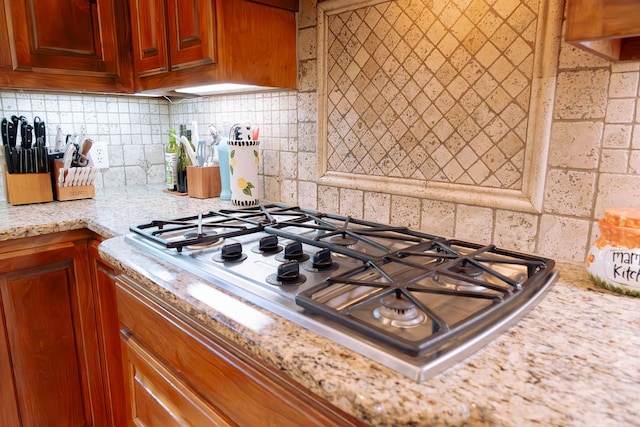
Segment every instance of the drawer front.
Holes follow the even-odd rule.
[[[169,427],[190,425],[202,427],[215,426],[232,426],[192,390],[158,361],[132,337],[123,335],[123,349],[128,387],[127,392],[128,400],[131,410],[132,419],[136,425]]]
[[[117,304],[122,333],[140,343],[178,378],[192,390],[196,390],[201,400],[206,402],[234,423],[241,425],[305,426],[348,425],[359,425],[356,420],[265,366],[243,354],[240,349],[209,332],[192,325],[185,316],[167,308],[153,296],[129,279],[121,276],[117,281]]]

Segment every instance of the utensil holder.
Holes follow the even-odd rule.
[[[55,180],[56,200],[63,201],[83,199],[95,197],[95,186],[93,185],[64,186],[60,186],[58,179],[61,168],[64,169],[64,164],[60,161],[54,161],[54,174],[53,179]]]
[[[204,166],[200,167],[190,166],[187,169],[188,195],[195,198],[211,198],[219,196],[221,191],[220,170],[218,166]]]
[[[15,173],[11,174],[7,173],[6,164],[3,168],[4,176],[5,198],[11,205],[18,205],[36,203],[49,202],[53,201],[53,193],[51,185],[50,173],[33,173],[21,174]]]
[[[259,204],[259,195],[260,191],[258,178],[259,156],[258,146],[260,141],[244,141],[228,140],[229,152],[229,161],[231,200],[234,206],[253,206]]]

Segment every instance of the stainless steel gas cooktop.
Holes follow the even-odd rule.
[[[171,220],[156,220],[133,227],[126,240],[141,249],[239,295],[304,327],[418,381],[422,381],[468,356],[522,317],[542,298],[557,276],[553,260],[464,241],[452,240],[408,229],[278,204],[270,204],[248,208],[219,210]]]

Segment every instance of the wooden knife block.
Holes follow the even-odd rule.
[[[221,185],[219,167],[217,166],[207,166],[199,167],[189,166],[187,169],[187,176],[188,196],[196,198],[206,198],[219,197],[221,190]]]
[[[80,199],[93,198],[95,195],[95,189],[94,185],[89,185],[65,187],[59,187],[58,181],[59,171],[64,168],[61,161],[57,160],[53,162],[54,166],[54,172],[53,179],[55,180],[56,196],[56,200],[61,201],[76,200]]]
[[[50,174],[46,173],[12,174],[7,173],[6,164],[3,168],[4,176],[5,198],[11,205],[18,205],[34,203],[50,202],[53,201],[53,195]]]

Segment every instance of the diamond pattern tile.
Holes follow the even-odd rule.
[[[451,1],[397,0],[329,16],[328,28],[328,169],[339,172],[418,179],[510,189],[521,189],[535,37],[537,0],[455,0]]]

